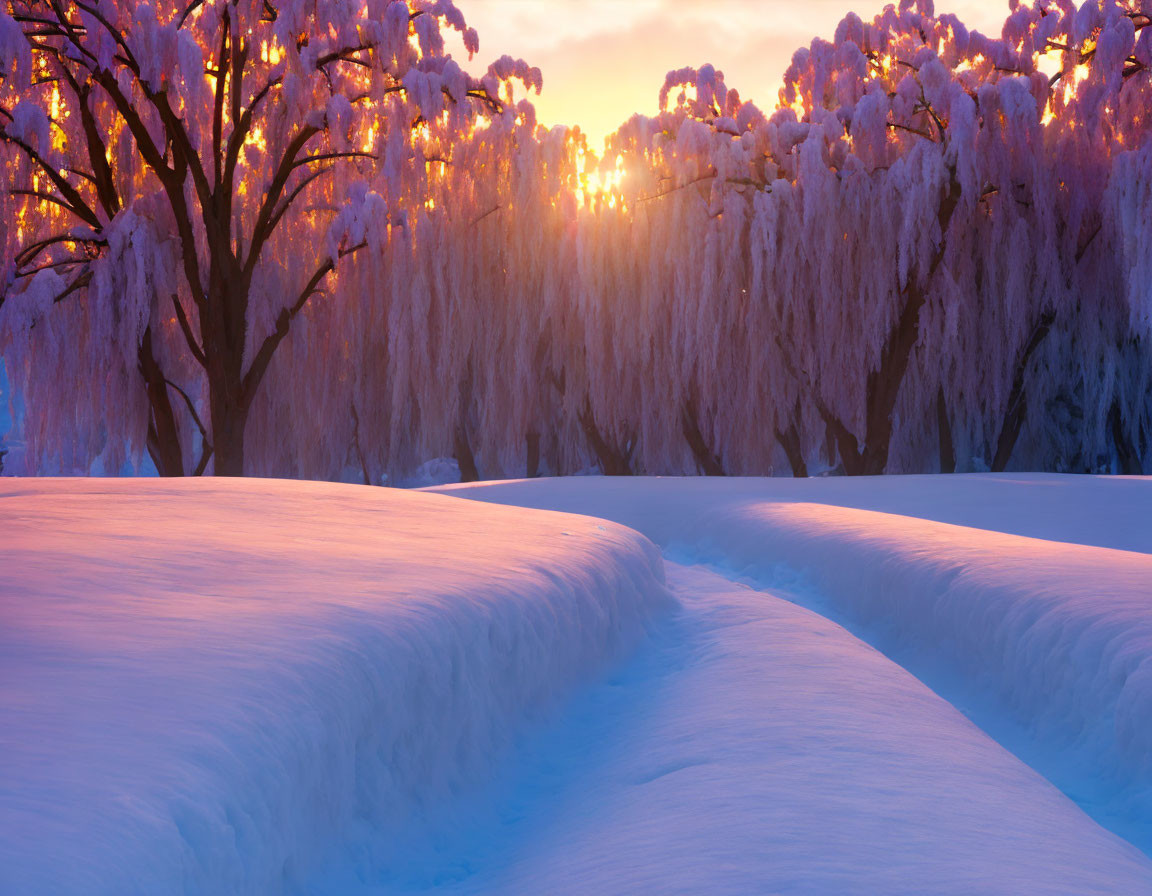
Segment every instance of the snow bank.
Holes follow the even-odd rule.
[[[975,475],[806,480],[605,479],[580,481],[543,480],[444,487],[440,490],[467,498],[596,515],[637,528],[680,557],[751,577],[759,586],[787,586],[805,603],[842,622],[924,680],[1064,790],[1097,819],[1152,852],[1152,524],[1152,478],[1033,475]]]
[[[818,603],[862,632],[885,652],[944,691],[978,704],[989,694],[1022,731],[1005,733],[1009,739],[1023,735],[1046,751],[1035,759],[1053,778],[1104,813],[1118,816],[1123,826],[1147,847],[1152,836],[1152,555],[1054,542],[889,514],[813,504],[757,504],[705,514],[695,552],[760,581],[781,581],[783,570],[799,572],[816,589]]]
[[[705,570],[668,564],[668,579],[684,609],[611,683],[582,694],[562,728],[517,756],[521,776],[492,814],[515,821],[478,826],[505,842],[454,843],[451,856],[477,873],[437,893],[537,896],[541,894],[782,894],[818,896],[1114,896],[1152,893],[1152,861],[1098,825],[1042,777],[1000,746],[915,677],[827,619],[784,599],[788,592],[753,591]],[[319,888],[312,896],[364,896],[403,891],[401,886],[361,890]]]
[[[526,720],[548,714],[561,695],[600,673],[643,635],[650,621],[670,605],[658,553],[643,537],[610,523],[458,502],[435,496],[327,484],[261,481],[0,480],[5,533],[0,588],[0,891],[6,894],[264,893],[293,891],[313,864],[366,828],[374,833],[363,863],[387,863],[390,832],[417,827],[486,778]]]
[[[479,500],[585,514],[611,519],[638,530],[660,544],[694,539],[700,513],[724,507],[742,507],[755,502],[810,502],[878,511],[1051,540],[1152,553],[1152,477],[1093,476],[1042,474],[971,474],[817,478],[659,477],[538,479],[446,485],[431,490]]]

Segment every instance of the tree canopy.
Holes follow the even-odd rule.
[[[437,456],[454,455],[464,475],[531,475],[597,468],[609,473],[871,473],[1014,468],[1135,471],[1152,466],[1152,140],[1152,15],[1138,1],[1012,3],[1000,36],[986,37],[922,0],[887,7],[870,21],[849,13],[833,35],[796,51],[775,106],[747,101],[710,65],[668,73],[656,117],[633,116],[594,154],[578,129],[544,128],[514,87],[540,89],[540,72],[506,56],[475,77],[446,55],[443,32],[457,30],[471,53],[478,45],[456,8],[445,2],[196,3],[174,6],[8,2],[0,27],[0,164],[14,188],[5,197],[0,348],[24,401],[25,467],[48,471],[117,470],[149,451],[160,472],[224,472],[384,481]]]

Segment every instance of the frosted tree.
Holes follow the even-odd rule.
[[[628,119],[597,156],[577,129],[541,127],[523,91],[540,87],[540,72],[504,56],[474,79],[444,54],[441,32],[456,28],[472,50],[476,40],[449,3],[194,4],[181,7],[8,3],[0,20],[0,161],[13,192],[1,197],[4,280],[0,346],[29,405],[24,436],[39,468],[113,470],[146,445],[161,472],[235,472],[381,482],[402,478],[427,459],[454,456],[464,477],[576,472],[754,474],[832,470],[863,473],[1025,468],[1140,471],[1152,446],[1149,261],[1152,238],[1152,22],[1141,0],[1014,3],[998,36],[983,36],[923,1],[890,6],[869,20],[849,14],[830,37],[796,51],[777,102],[757,106],[708,65],[668,73],[657,114]]]
[[[1067,373],[1099,356],[1106,371],[1077,384],[1079,408],[1107,409],[1116,358],[1091,335],[1109,315],[1105,271],[1114,260],[1094,239],[1102,223],[1093,199],[1106,182],[1110,155],[1126,137],[1097,129],[1092,118],[1127,108],[1129,142],[1141,131],[1136,84],[1146,84],[1138,40],[1147,18],[1130,7],[1017,7],[999,40],[968,32],[954,16],[935,17],[930,4],[904,3],[867,23],[849,14],[830,43],[819,39],[795,55],[777,110],[769,117],[738,99],[711,67],[671,72],[660,99],[679,94],[675,107],[657,120],[647,162],[669,166],[676,205],[708,209],[677,254],[704,272],[751,271],[743,282],[697,281],[693,312],[714,301],[702,332],[723,332],[725,348],[739,349],[739,332],[756,325],[761,351],[747,359],[773,380],[771,427],[798,474],[819,437],[803,405],[815,410],[846,473],[921,468],[933,452],[940,470],[955,468],[958,440],[967,462],[1004,468],[1024,424],[1029,398],[1042,407],[1066,387]],[[1064,46],[1060,33],[1079,28],[1069,86],[1038,71],[1039,60]],[[1101,437],[1086,424],[1074,449],[1053,444],[1065,434],[1034,432],[1050,462],[1071,464]],[[716,364],[726,353],[711,348],[694,356],[709,393],[730,383],[747,396],[748,386]],[[712,419],[723,422],[729,455],[740,450],[721,396]],[[755,408],[731,407],[737,418],[764,420]],[[1059,313],[1063,341],[1045,340]],[[717,241],[728,253],[720,265],[708,258]],[[1092,84],[1105,82],[1121,93],[1115,100]],[[1032,419],[1037,429],[1059,415],[1037,414]],[[1077,146],[1059,143],[1063,131],[1076,135]],[[1093,289],[1100,295],[1088,314],[1085,300]],[[1107,64],[1108,74],[1077,75]]]
[[[163,475],[206,471],[233,476],[244,472],[247,420],[273,358],[314,296],[330,291],[338,269],[363,248],[379,251],[390,228],[406,225],[388,206],[389,183],[402,175],[395,147],[407,144],[419,120],[465,131],[483,110],[498,111],[501,78],[539,79],[522,63],[509,60],[482,79],[471,78],[445,53],[443,28],[459,30],[470,54],[478,48],[476,35],[450,0],[214,0],[153,4],[109,1],[7,0],[0,15],[0,167],[11,187],[0,202],[7,227],[3,240],[3,349],[33,414],[29,451],[55,452],[64,466],[84,468],[93,456],[118,469],[127,447],[146,447]],[[93,402],[90,418],[73,426],[76,411],[60,387],[66,385]]]
[[[343,269],[339,292],[302,311],[307,337],[289,341],[269,370],[269,387],[253,409],[261,471],[283,475],[356,478],[367,482],[404,475],[422,460],[455,454],[464,472],[525,471],[527,435],[547,428],[539,404],[550,401],[546,361],[536,362],[543,336],[540,306],[547,302],[559,270],[551,265],[551,245],[538,257],[541,239],[563,218],[554,214],[549,199],[561,194],[554,179],[565,170],[568,151],[558,134],[560,159],[545,161],[556,148],[538,133],[533,107],[507,84],[499,91],[500,112],[490,110],[475,128],[462,132],[437,119],[421,122],[410,136],[387,151],[402,173],[389,181],[388,206],[406,225],[388,228],[379,250],[360,253]],[[303,388],[314,412],[305,427],[298,424],[293,395]],[[498,78],[512,62],[500,59],[493,67]],[[325,362],[332,355],[348,359],[339,369]],[[536,85],[539,74],[527,71],[524,78]]]

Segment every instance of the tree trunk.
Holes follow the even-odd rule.
[[[796,420],[800,413],[798,402],[794,411],[794,417],[784,431],[777,430],[776,435],[777,440],[786,454],[794,478],[807,478],[809,474],[804,456],[802,442]]]
[[[944,393],[942,385],[938,390],[937,401],[937,419],[940,473],[953,474],[956,468],[956,459],[951,426]]]
[[[579,415],[579,420],[588,441],[600,464],[603,474],[609,476],[624,476],[633,475],[631,464],[631,456],[635,445],[630,445],[623,449],[609,443],[598,427],[591,409],[590,402],[586,402],[585,408]]]
[[[217,476],[243,476],[245,468],[245,432],[250,405],[243,369],[248,301],[248,285],[233,271],[221,273],[228,258],[224,253],[225,262],[218,262],[214,254],[210,281],[215,287],[208,292],[207,314],[202,317],[201,324],[209,392],[213,453],[213,473]]]
[[[244,476],[245,432],[247,417],[247,409],[213,396],[212,405],[213,466],[214,476]]]
[[[919,333],[919,318],[927,297],[924,289],[918,284],[912,284],[908,290],[908,297],[901,315],[882,355],[880,367],[869,375],[865,442],[860,455],[860,475],[880,475],[885,472],[891,445],[894,409]]]
[[[724,476],[725,472],[719,456],[711,451],[702,433],[694,406],[687,404],[682,408],[682,431],[689,445],[698,468],[702,472],[708,476]]]
[[[179,431],[171,402],[168,383],[154,355],[151,328],[145,330],[138,352],[138,367],[145,381],[150,411],[147,438],[147,448],[160,477],[176,477],[185,475]]]
[[[480,480],[480,474],[470,442],[468,431],[469,414],[473,399],[473,387],[474,377],[472,361],[469,359],[465,375],[459,386],[459,397],[458,422],[454,435],[453,451],[461,476],[461,482],[471,482]]]
[[[526,478],[537,478],[540,474],[540,443],[541,437],[538,432],[532,431],[527,434],[526,439],[526,451],[527,455],[526,468]]]
[[[474,482],[479,480],[480,476],[473,452],[470,445],[465,425],[461,423],[456,430],[454,438],[454,453],[460,472],[461,482]]]
[[[1041,315],[1016,364],[1011,388],[994,455],[989,468],[994,472],[1003,472],[1007,466],[1027,416],[1027,398],[1025,380],[1030,360],[1050,330],[1055,318],[1054,313],[1049,311]]]
[[[354,401],[350,406],[353,423],[353,448],[361,470],[361,474],[365,485],[372,485],[372,479],[365,454],[362,445],[360,437],[360,422],[358,413]]]
[[[942,198],[938,213],[938,223],[941,241],[922,280],[911,276],[903,291],[903,306],[886,339],[878,367],[867,376],[865,427],[863,447],[839,420],[830,420],[827,411],[821,411],[836,440],[845,472],[849,475],[879,475],[884,473],[887,466],[893,429],[894,410],[919,334],[920,314],[927,300],[930,283],[944,256],[948,226],[961,197],[960,184],[953,171],[947,191]]]
[[[1121,411],[1118,401],[1114,400],[1109,412],[1109,431],[1116,450],[1118,469],[1121,474],[1128,475],[1142,475],[1143,471],[1139,451],[1127,435],[1124,428]]]

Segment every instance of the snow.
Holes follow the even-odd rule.
[[[731,577],[768,587],[786,584],[796,600],[842,623],[930,685],[1074,798],[1101,823],[1152,851],[1152,551],[1152,480],[1132,477],[988,476],[799,480],[607,479],[581,483],[556,480],[445,487],[452,494],[596,515],[633,526],[670,549],[671,557],[708,564]]]
[[[751,506],[703,517],[700,553],[762,583],[799,573],[816,604],[854,629],[982,721],[1105,822],[1152,850],[1152,555],[1039,540],[889,514],[799,503]]]
[[[501,834],[476,843],[464,837],[446,842],[440,861],[477,869],[471,877],[439,882],[438,892],[521,894],[557,893],[1068,894],[1152,892],[1152,864],[1136,850],[1099,828],[1056,790],[909,674],[835,624],[778,596],[735,585],[713,573],[670,564],[669,580],[685,610],[625,671],[580,701],[559,730],[535,742],[518,757],[518,773],[489,813],[475,818],[472,828]],[[358,889],[341,880],[317,893],[367,894],[408,891],[429,882],[392,878]]]
[[[0,480],[0,499],[12,532],[0,577],[0,764],[0,893],[279,893],[330,896],[436,893],[1152,894],[1152,537],[1150,480],[1043,476],[952,476],[842,480],[558,479],[442,486],[422,492],[277,481]]]
[[[698,515],[703,508],[743,507],[761,502],[808,502],[878,511],[1048,540],[1152,553],[1152,477],[1076,476],[1041,474],[971,474],[955,476],[921,475],[876,477],[759,478],[641,477],[596,480],[566,478],[457,484],[436,491],[482,500],[605,517],[641,531],[659,544],[691,541],[699,531]]]
[[[292,891],[312,864],[366,827],[376,832],[365,862],[386,862],[392,836],[483,781],[526,721],[548,717],[566,694],[610,668],[670,606],[657,554],[641,536],[610,523],[458,502],[424,494],[323,484],[267,481],[55,480],[0,480],[6,534],[0,579],[0,891],[5,894],[254,893]]]

